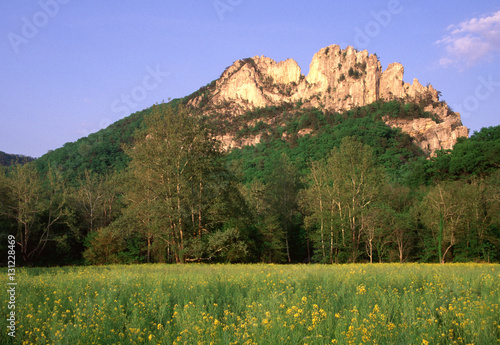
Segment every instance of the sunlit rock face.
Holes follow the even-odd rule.
[[[402,99],[406,102],[418,102],[423,99],[431,103],[425,110],[432,113],[437,121],[427,118],[410,120],[386,118],[386,123],[392,127],[398,127],[414,138],[416,143],[426,152],[433,154],[436,150],[452,148],[458,137],[468,136],[468,129],[461,124],[460,114],[452,112],[444,102],[439,102],[439,93],[430,85],[423,87],[416,78],[411,84],[403,81],[404,67],[398,63],[392,63],[383,71],[378,57],[365,51],[358,51],[351,47],[342,50],[337,44],[322,49],[314,55],[307,76],[301,75],[301,69],[293,59],[278,62],[263,56],[240,60],[228,67],[216,82],[207,102],[203,103],[207,112],[215,110],[235,117],[256,108],[294,104],[304,108],[313,107],[331,111],[340,111],[370,104],[378,100]],[[241,143],[233,142],[231,136],[226,134],[222,140],[226,148],[241,147]],[[199,95],[189,102],[190,107],[202,104],[204,96]],[[257,144],[260,138],[255,138],[244,144]]]

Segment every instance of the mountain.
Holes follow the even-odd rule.
[[[15,154],[10,154],[0,151],[0,166],[10,166],[18,162],[23,164],[35,160],[35,158],[27,156]]]
[[[212,260],[254,262],[316,262],[403,261],[482,261],[499,260],[500,214],[499,186],[500,127],[485,128],[468,138],[468,129],[462,125],[459,114],[452,111],[432,86],[422,86],[416,79],[410,84],[403,81],[404,66],[394,62],[383,71],[376,55],[331,45],[315,54],[307,76],[302,75],[297,63],[290,59],[279,63],[262,56],[235,61],[217,79],[190,95],[134,113],[102,130],[48,153],[36,160],[34,165],[18,166],[0,176],[0,207],[9,212],[0,212],[0,230],[4,234],[17,232],[22,243],[26,227],[13,213],[18,199],[15,188],[30,191],[27,206],[16,210],[31,214],[30,242],[22,248],[24,262],[40,264],[82,263],[84,258],[93,263],[171,262]],[[227,152],[221,152],[219,143],[212,138],[219,138]]]
[[[308,75],[304,76],[296,62],[291,59],[279,62],[263,56],[238,60],[226,69],[219,78],[186,97],[169,102],[168,106],[184,105],[192,111],[202,115],[202,119],[233,157],[241,155],[234,150],[249,147],[245,152],[248,162],[257,158],[250,148],[258,144],[266,144],[266,155],[285,141],[294,147],[301,146],[296,154],[303,167],[312,155],[317,159],[324,158],[329,150],[340,144],[341,137],[355,135],[365,137],[364,142],[369,145],[379,147],[375,153],[386,158],[386,165],[400,167],[418,156],[434,156],[438,150],[452,149],[458,138],[468,136],[468,129],[462,125],[460,114],[453,112],[444,101],[439,101],[439,93],[430,85],[424,87],[415,79],[411,85],[403,81],[404,67],[398,63],[391,64],[383,71],[377,56],[366,51],[358,51],[351,47],[342,50],[337,44],[322,49],[313,56]],[[61,167],[69,181],[73,181],[87,169],[99,173],[105,173],[125,169],[129,160],[121,146],[130,144],[136,129],[142,126],[143,118],[152,111],[148,108],[116,122],[104,129],[48,153],[37,160],[38,170],[45,171],[49,165]]]
[[[426,118],[396,119],[387,117],[383,118],[388,126],[400,128],[411,136],[424,152],[432,154],[438,150],[452,148],[458,138],[468,136],[468,129],[463,126],[459,114],[452,112],[445,102],[439,101],[439,93],[430,85],[423,87],[416,78],[411,85],[403,81],[404,67],[398,63],[390,64],[384,72],[377,56],[369,54],[366,50],[358,51],[351,47],[342,50],[337,44],[322,49],[313,56],[308,76],[301,75],[301,69],[295,61],[290,59],[278,63],[268,57],[258,56],[237,61],[225,70],[220,78],[191,97],[188,102],[189,106],[201,108],[205,115],[217,114],[224,115],[229,122],[249,111],[267,107],[281,107],[287,105],[298,105],[298,109],[315,108],[331,112],[339,112],[365,106],[378,101],[400,100],[406,103],[416,103],[422,106],[424,111],[433,115]],[[219,136],[227,148],[243,146],[235,140],[234,133],[227,133]],[[259,143],[258,137],[244,143]]]

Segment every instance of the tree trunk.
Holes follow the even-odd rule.
[[[288,234],[285,235],[286,241],[286,245],[287,257],[289,264],[291,261],[291,260],[289,248]]]
[[[148,233],[147,240],[148,245],[147,250],[147,263],[150,263],[151,244],[151,235],[149,234]]]
[[[444,226],[444,220],[442,212],[440,212],[439,215],[438,234],[438,252],[439,262],[442,264],[444,264],[444,257],[442,257],[442,241]]]

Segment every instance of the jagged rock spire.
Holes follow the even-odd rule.
[[[308,75],[302,75],[299,65],[291,58],[278,63],[268,57],[260,56],[236,61],[232,66],[228,67],[217,81],[204,107],[229,113],[236,116],[256,108],[282,105],[286,103],[300,103],[302,107],[314,107],[331,111],[343,111],[359,106],[364,106],[379,100],[401,99],[407,102],[418,102],[425,98],[429,104],[435,104],[425,109],[435,114],[440,123],[427,119],[423,121],[404,121],[386,120],[389,125],[400,128],[411,135],[422,148],[430,153],[443,148],[452,148],[458,137],[468,135],[468,129],[462,125],[459,114],[451,112],[444,102],[439,102],[439,93],[430,85],[423,87],[416,78],[412,84],[403,81],[404,67],[399,63],[391,63],[384,72],[378,57],[365,50],[358,51],[351,47],[342,50],[337,44],[322,49],[313,56]],[[195,106],[200,105],[205,94],[190,101],[188,105]]]

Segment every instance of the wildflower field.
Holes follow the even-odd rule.
[[[16,338],[9,337],[7,327],[3,326],[0,336],[0,344],[261,344],[500,344],[500,265],[480,264],[457,264],[435,265],[420,264],[330,265],[156,265],[46,268],[19,268],[16,274]],[[1,309],[5,326],[7,321],[9,296],[4,291]],[[0,280],[7,287],[7,273]]]

